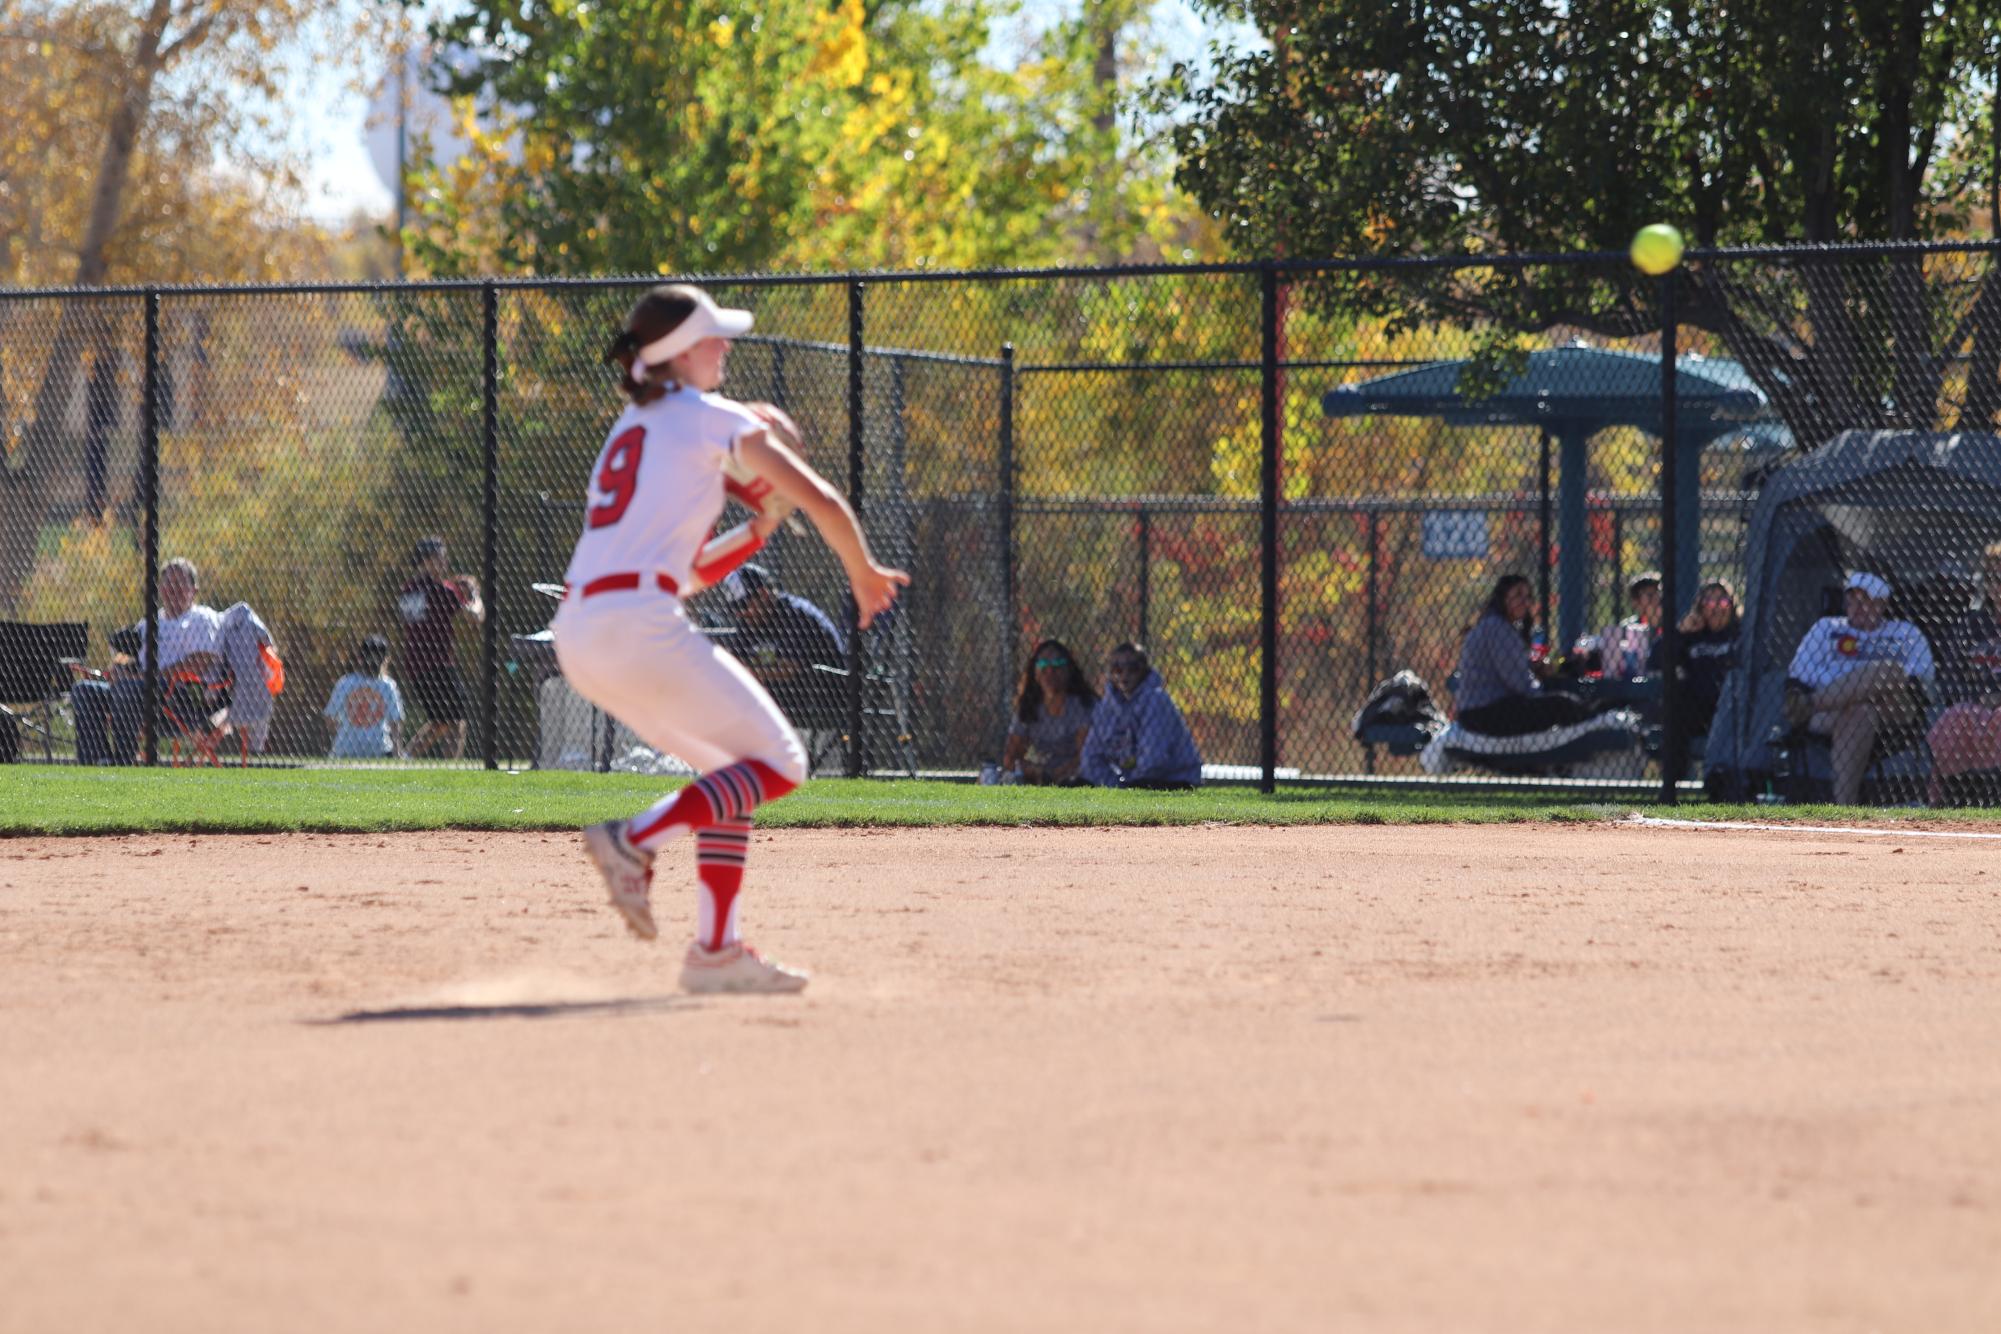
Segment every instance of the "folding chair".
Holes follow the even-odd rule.
[[[1927,727],[1935,719],[1922,714],[1910,724],[1883,726],[1873,741],[1863,781],[1861,801],[1864,806],[1899,804],[1922,797],[1930,767]],[[1771,741],[1774,757],[1774,779],[1778,791],[1792,804],[1825,803],[1833,798],[1833,740],[1828,734],[1812,731],[1804,724],[1789,726],[1782,722],[1772,729]]]
[[[161,737],[170,747],[170,763],[176,767],[204,764],[220,768],[223,762],[220,751],[224,739],[235,735],[239,754],[231,759],[245,768],[249,762],[249,739],[229,728],[229,684],[209,682],[191,671],[169,672],[161,699]]]
[[[892,678],[871,672],[863,677],[863,724],[866,734],[880,728],[891,729],[890,741],[899,756],[906,775],[915,779],[917,771],[913,733],[901,693]],[[808,711],[793,719],[795,725],[809,732],[810,766],[816,771],[834,752],[837,746],[844,748],[849,738],[845,702],[849,672],[817,662],[811,669],[837,683],[839,707],[830,713],[824,707]]]
[[[87,625],[83,623],[35,624],[0,620],[0,705],[20,706],[7,710],[30,739],[40,737],[45,761],[53,760],[57,720],[67,717],[67,689],[71,678],[69,664],[82,661],[87,651]]]

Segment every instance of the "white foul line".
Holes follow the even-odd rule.
[[[1926,837],[2001,840],[2001,832],[1915,830],[1874,827],[1849,827],[1667,819],[1634,814],[1628,822],[1648,827],[1765,832],[1832,834],[1908,838]]]

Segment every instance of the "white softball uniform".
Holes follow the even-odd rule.
[[[741,437],[764,423],[748,410],[719,395],[680,389],[644,405],[629,405],[614,423],[591,471],[584,527],[566,574],[567,594],[551,626],[559,664],[574,690],[627,725],[651,747],[677,756],[703,773],[743,759],[759,759],[795,783],[806,779],[807,758],[800,740],[771,697],[743,666],[688,622],[679,591],[690,583],[697,552],[713,530],[726,502],[724,469]]]

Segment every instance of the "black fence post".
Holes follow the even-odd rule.
[[[1676,287],[1677,270],[1671,270],[1660,276],[1662,393],[1661,534],[1662,622],[1661,669],[1663,717],[1661,801],[1676,804],[1684,758],[1684,742],[1676,672],[1680,654],[1679,610],[1681,593],[1677,568],[1680,562],[1678,520],[1681,503],[1677,406],[1678,385]]]
[[[1279,578],[1278,561],[1278,525],[1279,457],[1278,330],[1279,274],[1275,264],[1267,260],[1261,267],[1261,473],[1260,496],[1261,601],[1260,656],[1260,790],[1268,795],[1275,790],[1277,747],[1277,675]]]
[[[143,378],[141,486],[144,521],[143,624],[148,627],[144,640],[141,669],[143,677],[142,718],[144,763],[150,766],[158,764],[159,668],[159,467],[159,430],[158,407],[161,387],[160,294],[150,287],[144,294],[144,357]],[[129,757],[113,757],[124,763]]]
[[[1379,521],[1377,513],[1372,510],[1365,513],[1367,546],[1366,587],[1366,656],[1367,668],[1364,688],[1372,693],[1381,676],[1380,654]],[[1371,774],[1376,773],[1376,753],[1374,744],[1364,744],[1364,772]]]
[[[1557,635],[1552,617],[1551,586],[1552,560],[1552,500],[1551,496],[1552,476],[1551,439],[1549,431],[1545,428],[1539,431],[1540,456],[1538,530],[1539,598],[1539,617],[1553,656],[1556,652]],[[1581,558],[1582,554],[1565,551],[1564,556],[1566,562]]]
[[[997,639],[996,698],[1003,706],[994,716],[1001,716],[1007,712],[1020,621],[1017,610],[1016,460],[1014,422],[1014,406],[1016,390],[1015,351],[1013,343],[1003,343],[1000,353],[997,456],[998,519],[1001,572],[1001,622]]]
[[[498,288],[489,281],[482,288],[483,326],[483,401],[482,444],[484,477],[483,500],[483,548],[482,577],[484,592],[482,713],[484,733],[484,767],[490,771],[499,768],[498,701],[500,658],[498,643],[501,614],[501,592],[498,574],[499,548],[498,367]]]
[[[535,569],[538,575],[546,578],[552,567],[552,539],[550,531],[550,518],[553,500],[545,489],[537,492],[536,501],[537,556]]]
[[[864,283],[852,280],[848,285],[848,387],[849,455],[848,499],[859,521],[863,514],[865,497],[864,388]],[[846,619],[847,644],[847,721],[846,774],[850,778],[862,776],[864,766],[863,737],[863,677],[865,666],[859,622],[859,609],[850,597]]]

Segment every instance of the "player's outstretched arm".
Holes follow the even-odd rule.
[[[908,574],[876,563],[857,519],[845,499],[790,447],[765,430],[752,430],[738,440],[737,449],[743,465],[771,484],[774,491],[795,505],[813,522],[846,570],[857,603],[859,624],[864,627],[891,605],[901,588],[909,583]]]

